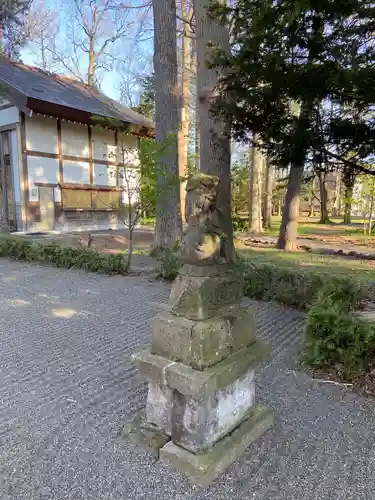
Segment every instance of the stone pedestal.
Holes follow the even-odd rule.
[[[272,424],[272,415],[269,409],[255,405],[255,391],[254,372],[258,364],[268,358],[271,349],[257,338],[253,311],[240,305],[243,293],[242,271],[233,265],[185,265],[173,285],[168,308],[157,315],[152,322],[152,347],[133,356],[138,368],[148,381],[148,394],[145,415],[141,425],[138,417],[132,425],[126,427],[129,437],[137,442],[160,443],[160,459],[170,461],[196,483],[205,486],[213,480]],[[158,437],[155,441],[149,437],[154,431]]]

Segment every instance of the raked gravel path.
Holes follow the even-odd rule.
[[[167,300],[169,288],[166,284],[135,277],[110,277],[0,260],[0,500],[260,500],[373,500],[375,496],[375,401],[365,400],[343,388],[314,381],[295,369],[304,317],[301,313],[266,303],[255,303],[260,331],[274,346],[273,357],[258,376],[258,400],[269,403],[275,411],[275,426],[206,491],[196,488],[169,467],[154,461],[147,453],[119,437],[120,426],[145,402],[146,386],[138,377],[130,359],[131,354],[149,343],[149,320],[155,313],[159,303]]]

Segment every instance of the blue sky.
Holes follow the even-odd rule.
[[[100,82],[101,90],[111,97],[117,99],[121,98],[121,81],[128,83],[124,85],[132,88],[127,93],[132,100],[136,101],[141,88],[136,83],[142,75],[150,74],[152,70],[152,61],[153,45],[151,29],[152,25],[150,16],[147,17],[147,31],[136,44],[136,32],[139,28],[139,16],[145,12],[138,9],[130,9],[125,25],[129,26],[133,22],[132,33],[111,45],[111,54],[116,57],[111,63],[111,70],[103,69],[98,71]],[[57,43],[60,54],[72,52],[72,29],[75,29],[76,36],[78,40],[83,29],[78,27],[72,14],[74,10],[73,0],[36,0],[43,8],[52,10],[58,20],[59,29],[57,38]],[[38,44],[33,43],[26,46],[22,51],[21,56],[24,63],[38,66],[38,55],[39,49]],[[111,37],[116,26],[116,19],[112,16],[102,23],[103,38],[98,41],[98,47],[104,39]],[[79,50],[78,62],[82,74],[86,70],[88,63],[87,54]],[[69,75],[69,71],[61,65],[53,68],[56,72]],[[127,4],[132,4],[133,6],[142,5],[144,0],[127,0]],[[95,0],[99,6],[106,0]],[[69,57],[66,57],[66,64],[71,65]],[[85,5],[89,4],[88,0],[84,0]],[[117,5],[122,2],[118,0]]]

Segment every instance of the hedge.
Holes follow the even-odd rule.
[[[354,286],[350,279],[342,282],[340,286],[327,284],[318,292],[317,296],[308,313],[302,352],[302,361],[310,367],[328,372],[334,372],[340,379],[351,380],[367,372],[372,368],[375,352],[375,325],[360,318],[353,309],[353,305],[360,300],[360,290]]]
[[[245,295],[251,298],[268,301],[275,301],[299,309],[307,309],[324,285],[329,282],[337,288],[347,279],[336,275],[298,268],[283,267],[273,264],[244,261],[243,265],[245,282]],[[54,243],[38,243],[22,237],[0,237],[0,257],[8,257],[20,260],[49,264],[59,267],[83,269],[87,271],[112,274],[126,274],[126,257],[121,254],[106,254],[96,250],[68,247],[61,247]],[[181,251],[164,250],[158,257],[160,269],[160,274],[163,278],[171,280],[175,278],[182,263]],[[365,299],[375,296],[375,287],[352,279],[352,284],[361,290],[361,296]]]
[[[325,284],[331,284],[337,288],[341,288],[342,284],[348,282],[348,278],[326,272],[296,268],[285,267],[272,264],[245,261],[244,265],[245,283],[245,295],[251,298],[268,301],[277,301],[287,306],[294,307],[301,310],[307,309],[317,296],[318,292],[322,289]],[[353,286],[361,291],[359,301],[374,296],[374,287],[365,282],[360,282],[353,279],[349,279]]]
[[[20,237],[0,237],[0,257],[7,257],[30,262],[35,262],[53,265],[59,267],[83,269],[90,272],[96,272],[112,274],[124,274],[126,269],[124,257],[122,254],[107,254],[91,249],[87,249],[68,247],[61,247],[54,243],[39,243]]]

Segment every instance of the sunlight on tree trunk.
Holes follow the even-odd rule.
[[[321,171],[318,175],[319,182],[320,198],[320,212],[321,214],[319,222],[321,224],[328,224],[330,221],[328,211],[328,195],[327,176],[327,172]]]
[[[304,169],[303,164],[298,166],[292,166],[290,171],[283,212],[279,236],[277,244],[277,248],[287,251],[293,251],[297,250],[297,235],[299,211],[299,199]]]
[[[171,136],[175,136],[175,141],[167,147],[162,159],[157,166],[157,190],[160,194],[156,202],[156,248],[172,247],[180,242],[182,237],[182,230],[180,204],[180,188],[178,180],[178,162],[177,139],[179,128],[177,65],[176,5],[174,0],[153,0],[154,26],[154,48],[155,88],[156,88],[155,105],[156,140],[161,144]]]
[[[263,220],[263,225],[265,229],[271,228],[272,224],[272,200],[274,180],[274,166],[270,162],[268,158],[266,158],[265,163],[266,163],[265,182],[263,198],[262,216]]]
[[[254,146],[252,146],[251,151],[250,176],[249,208],[249,232],[253,234],[258,234],[263,232],[262,215],[262,181],[264,170],[263,168],[264,160],[263,156],[260,150]]]
[[[180,107],[180,128],[178,136],[178,148],[179,170],[180,178],[186,178],[188,165],[188,146],[190,117],[189,113],[190,91],[191,50],[190,43],[192,33],[189,23],[181,21],[182,26],[181,59],[181,84]],[[180,185],[181,211],[182,223],[186,222],[186,181],[182,181]],[[185,19],[190,17],[190,8],[188,8],[186,0],[181,0],[181,17]]]
[[[218,75],[217,70],[208,68],[206,63],[212,53],[210,42],[229,52],[229,30],[205,14],[210,2],[209,0],[194,0],[196,24],[197,71],[197,100],[200,135],[200,170],[205,173],[219,176],[219,188],[218,205],[225,219],[226,247],[225,252],[229,259],[235,259],[234,251],[233,232],[231,213],[230,149],[229,128],[225,122],[212,116],[211,109],[211,102],[215,97]]]

